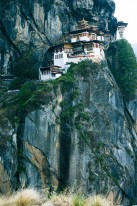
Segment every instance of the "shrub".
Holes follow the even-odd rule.
[[[65,206],[71,206],[71,197],[63,194],[53,194],[51,197],[51,199],[52,205]]]
[[[81,195],[77,195],[73,197],[72,202],[72,206],[84,206],[84,203],[85,199],[82,195],[80,196]]]
[[[74,69],[78,72],[77,73],[81,74],[82,76],[86,78],[90,76],[88,75],[96,71],[98,71],[101,67],[101,65],[97,63],[93,62],[92,61],[87,59],[88,60],[81,61],[79,64],[75,65]]]
[[[86,206],[109,206],[109,204],[105,198],[101,196],[98,195],[96,196],[91,197],[86,200]]]
[[[33,206],[37,205],[41,203],[41,199],[40,195],[36,190],[32,189],[25,189],[20,191],[19,191],[13,195],[9,197],[5,198],[1,198],[0,201],[0,206]]]
[[[15,79],[11,82],[9,86],[9,90],[13,90],[20,89],[22,85],[24,82],[25,81],[21,78],[17,78]]]

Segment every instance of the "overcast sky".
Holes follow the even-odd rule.
[[[126,38],[132,43],[137,43],[137,0],[114,0],[116,4],[116,10],[115,15],[118,19],[119,21],[121,20],[128,23],[128,26],[125,33],[126,34]]]

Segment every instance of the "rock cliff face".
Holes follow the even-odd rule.
[[[136,192],[136,150],[137,138],[133,123],[131,124],[132,119],[136,120],[136,101],[128,105],[130,116],[126,110],[119,90],[113,78],[107,68],[97,68],[93,71],[88,68],[83,68],[87,73],[87,77],[78,73],[75,74],[75,87],[69,88],[67,92],[63,93],[59,91],[53,101],[46,104],[42,109],[31,112],[25,119],[23,138],[23,155],[29,160],[24,162],[26,170],[24,181],[26,185],[48,186],[49,187],[56,186],[60,188],[65,186],[76,187],[80,187],[83,192],[87,194],[92,193],[98,193],[107,194],[109,198],[113,203],[122,204],[123,206],[133,204],[137,201],[134,195]]]
[[[43,58],[45,51],[59,38],[66,33],[76,28],[77,22],[83,18],[86,18],[91,23],[95,23],[101,27],[106,30],[109,28],[113,34],[115,31],[116,19],[112,16],[115,8],[115,3],[111,0],[84,0],[86,1],[78,0],[22,0],[24,1],[18,0],[15,1],[11,0],[7,1],[1,0],[0,3],[0,69],[2,74],[12,73],[12,66],[14,62],[20,55],[23,49],[22,46],[22,42],[28,45],[33,51],[40,64]]]
[[[78,188],[86,194],[96,193],[107,195],[109,201],[115,204],[120,204],[124,206],[128,206],[136,203],[136,181],[137,176],[136,165],[137,153],[136,149],[137,139],[136,131],[137,111],[137,101],[135,100],[125,106],[119,89],[107,67],[99,65],[93,65],[87,62],[74,67],[71,72],[73,71],[73,76],[67,75],[66,80],[59,80],[58,84],[51,84],[50,98],[45,98],[43,104],[40,108],[33,110],[26,115],[19,124],[16,134],[9,123],[3,127],[2,135],[5,130],[6,136],[8,133],[11,141],[7,140],[4,151],[1,155],[1,174],[4,178],[1,187],[1,192],[6,192],[9,190],[5,188],[5,181],[8,186],[14,189],[22,187],[34,186],[38,188],[43,188],[47,187],[51,190],[55,187],[61,189],[68,186]]]

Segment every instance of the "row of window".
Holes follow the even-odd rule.
[[[62,52],[63,50],[63,48],[57,48],[59,49],[55,49],[55,53]]]
[[[57,54],[59,55],[55,55],[55,59],[59,59],[63,58],[63,54]]]
[[[89,51],[93,50],[93,46],[95,48],[104,48],[99,44],[94,43],[92,44],[94,45],[90,46],[85,47],[87,48],[87,51]],[[63,58],[63,54],[55,54],[55,59],[59,59]],[[73,49],[65,49],[65,52],[68,53],[72,53],[73,51]],[[67,57],[69,57],[69,54],[67,54]],[[79,49],[79,44],[78,47]],[[76,45],[75,48],[76,50]],[[84,48],[83,47],[83,49],[84,49]]]
[[[51,71],[42,71],[42,73],[41,71],[42,75],[49,74],[51,73],[52,77],[55,77],[57,75],[54,73],[49,72]]]
[[[74,51],[71,49],[65,49],[65,52],[69,52],[67,53]]]
[[[103,48],[103,45],[98,44],[94,43],[93,44],[92,46],[87,46],[86,49],[87,47],[87,51],[92,50],[93,50],[93,46],[95,48]]]
[[[43,76],[45,74],[50,74],[51,73],[50,70],[46,70],[48,71],[43,71],[41,72]]]
[[[85,34],[81,35],[83,34],[75,36],[72,38],[77,38],[75,39],[80,40],[80,37],[86,37],[84,36],[91,38],[89,39],[93,40],[97,39],[97,36],[95,35]]]
[[[72,49],[71,48],[67,48],[66,47],[65,52],[69,52],[67,53],[72,52]],[[55,53],[62,52],[63,50],[64,49],[59,49],[57,50],[56,48]]]

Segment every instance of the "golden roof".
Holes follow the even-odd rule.
[[[83,17],[83,20],[79,21],[78,29],[79,28],[85,28],[89,27],[88,21],[86,21]]]
[[[94,30],[95,31],[99,28],[95,25],[89,25],[88,21],[87,21],[83,18],[80,22],[79,20],[78,27],[77,25],[78,29],[87,29],[88,28]]]
[[[87,22],[84,18],[80,21],[79,20],[79,24],[88,24],[88,20]]]

